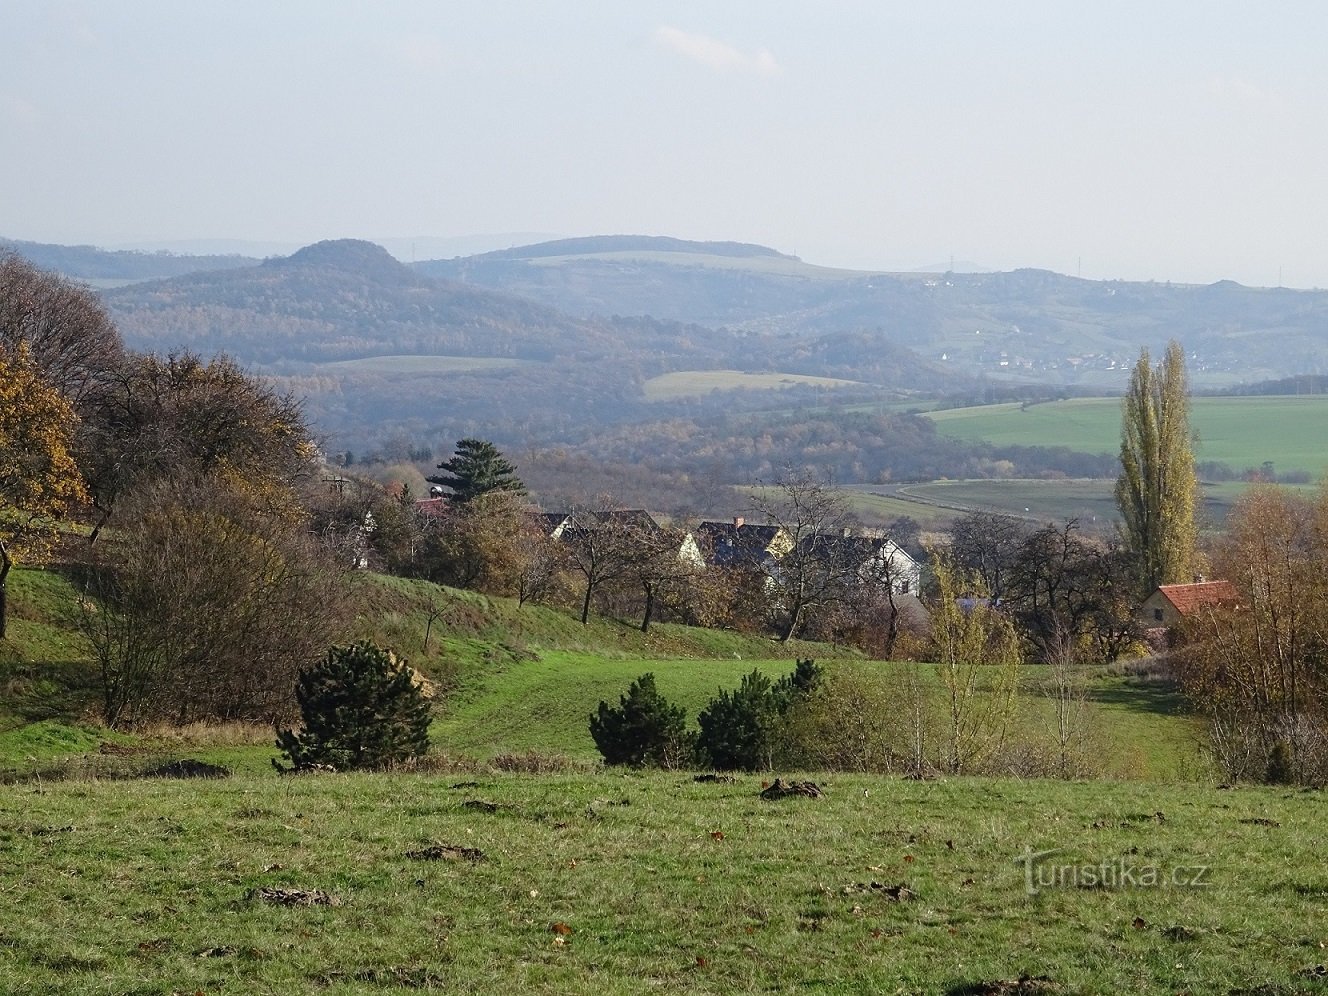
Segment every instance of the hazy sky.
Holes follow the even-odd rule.
[[[480,233],[653,234],[759,242],[828,265],[909,269],[954,258],[1002,269],[1028,265],[1110,278],[1328,286],[1328,2],[1046,0],[1042,2],[679,2],[505,2],[273,0],[0,0],[0,237],[97,244],[215,238],[304,243],[332,237],[457,236]]]

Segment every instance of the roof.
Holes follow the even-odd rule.
[[[695,535],[709,546],[714,562],[722,566],[729,566],[737,564],[758,564],[770,558],[770,548],[776,542],[783,528],[777,525],[753,524],[722,521],[703,521],[697,527]]]
[[[1157,589],[1172,605],[1181,616],[1186,616],[1204,607],[1235,604],[1239,601],[1239,593],[1230,581],[1212,581],[1184,584],[1162,585]]]
[[[439,518],[446,517],[450,511],[447,500],[441,496],[435,498],[415,500],[413,504],[415,511],[426,518]]]

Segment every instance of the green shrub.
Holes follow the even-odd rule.
[[[775,755],[781,753],[785,737],[784,717],[791,707],[811,694],[822,682],[823,670],[810,660],[798,660],[795,671],[773,683],[759,671],[754,670],[743,678],[739,688],[731,692],[722,689],[698,716],[700,731],[697,744],[701,757],[718,770],[762,770],[771,768]]]
[[[692,753],[691,739],[686,729],[686,711],[681,707],[672,705],[657,691],[653,673],[646,673],[637,678],[620,698],[620,706],[612,707],[605,701],[600,701],[597,713],[590,716],[590,732],[606,763],[612,765],[678,767],[687,763]]]
[[[302,731],[280,730],[276,745],[291,762],[294,770],[306,770],[316,766],[329,766],[337,770],[376,769],[426,754],[428,747],[429,703],[403,661],[398,661],[394,654],[366,641],[347,647],[333,647],[319,664],[300,673],[295,691],[303,721]],[[278,770],[288,770],[273,760]]]

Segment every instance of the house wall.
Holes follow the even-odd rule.
[[[1180,621],[1181,616],[1169,599],[1159,590],[1155,590],[1140,606],[1135,618],[1138,625],[1143,630],[1162,627],[1171,627]]]

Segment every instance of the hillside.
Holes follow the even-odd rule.
[[[127,283],[172,277],[201,271],[235,269],[254,265],[256,260],[237,255],[199,255],[121,250],[105,250],[90,246],[68,246],[0,238],[0,252],[13,251],[23,256],[40,268],[54,271],[73,279],[104,287]]]
[[[574,314],[647,314],[681,321],[796,337],[868,331],[874,340],[903,345],[966,376],[1119,390],[1142,344],[1158,351],[1170,337],[1181,339],[1191,357],[1190,378],[1196,386],[1228,386],[1239,381],[1321,372],[1328,338],[1328,292],[1244,287],[1228,280],[1207,286],[1084,280],[1032,269],[1001,273],[890,274],[816,268],[773,252],[722,255],[706,249],[707,243],[653,244],[649,241],[585,239],[546,244],[463,259],[417,264],[423,272],[519,294]]]

